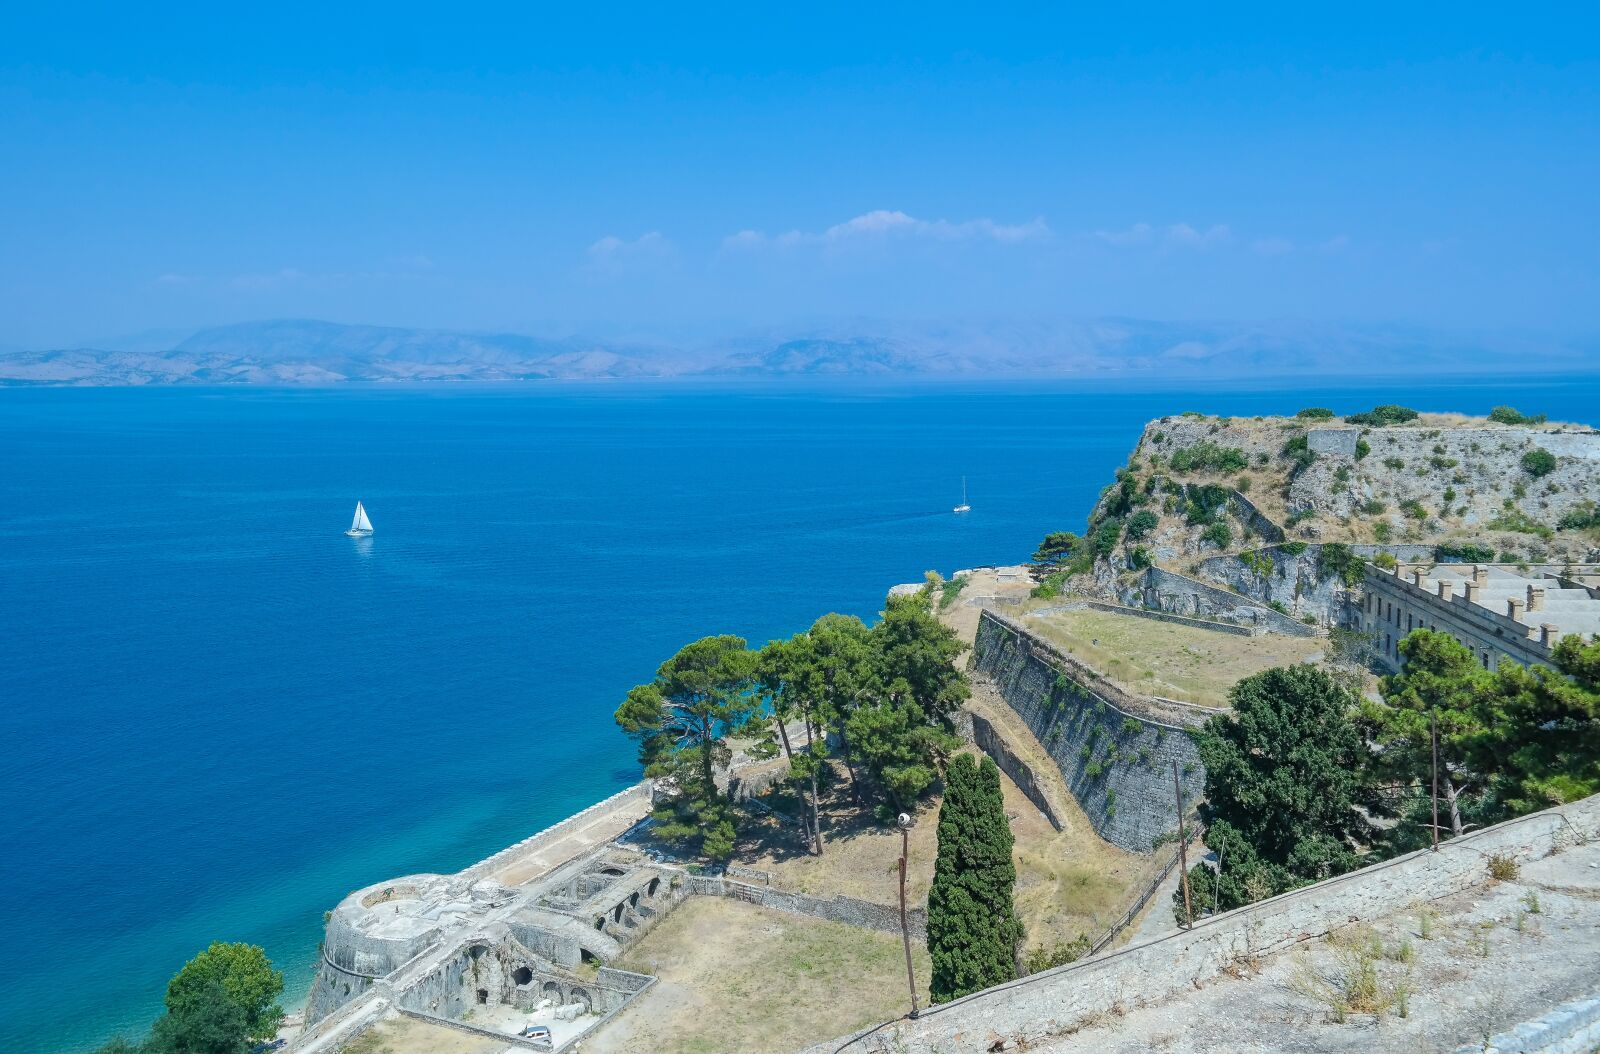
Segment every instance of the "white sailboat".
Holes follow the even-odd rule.
[[[966,477],[962,476],[962,499],[960,504],[955,507],[952,511],[958,514],[965,513],[970,511],[970,506],[967,502],[966,483]]]
[[[362,503],[358,501],[351,527],[345,533],[352,537],[367,537],[373,533],[373,528]]]

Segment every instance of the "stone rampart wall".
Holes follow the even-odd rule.
[[[1196,628],[1233,635],[1256,636],[1259,628],[1202,619],[1161,611],[1094,600],[1081,601],[1083,607],[1124,615]]]
[[[916,1021],[899,1021],[862,1033],[850,1041],[834,1041],[811,1048],[806,1054],[861,1054],[889,1050],[911,1054],[974,1054],[995,1050],[1027,1049],[1133,1003],[1156,1004],[1177,992],[1199,986],[1221,974],[1352,923],[1394,914],[1413,904],[1453,895],[1489,880],[1489,859],[1499,853],[1525,862],[1600,837],[1600,795],[1467,834],[1443,844],[1437,852],[1423,850],[1200,921],[1194,927],[1022,979],[925,1010]]]
[[[1115,702],[1077,676],[1079,667],[1020,626],[989,611],[980,616],[974,655],[975,668],[992,679],[1001,697],[1025,721],[1056,765],[1099,836],[1132,852],[1151,853],[1157,840],[1177,832],[1177,806],[1174,790],[1174,762],[1187,808],[1203,794],[1205,772],[1193,743],[1181,724],[1154,718],[1155,701],[1142,699],[1137,713],[1127,693],[1119,693]],[[1204,719],[1198,711],[1168,707],[1167,711],[1187,725]]]
[[[460,875],[474,880],[486,878],[519,857],[544,846],[558,841],[590,822],[603,812],[627,806],[639,806],[647,809],[651,800],[652,786],[650,780],[644,780],[617,793],[463,870]]]
[[[689,894],[727,897],[780,911],[897,934],[901,933],[898,907],[842,896],[826,899],[710,876],[690,875],[685,878]],[[926,940],[926,911],[922,908],[910,908],[907,913],[908,928],[915,939]],[[885,890],[892,895],[894,889],[886,871]]]
[[[994,760],[998,766],[1047,819],[1056,831],[1064,830],[1064,823],[1045,794],[1032,767],[1015,752],[1002,734],[986,719],[978,714],[967,711],[962,713],[971,730],[971,740],[976,747]]]

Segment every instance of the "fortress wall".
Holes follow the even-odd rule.
[[[976,747],[994,760],[998,766],[1039,810],[1057,832],[1064,829],[1064,824],[1040,786],[1032,767],[1012,750],[1010,745],[988,720],[975,713],[963,712],[963,724],[970,726],[970,739]]]
[[[1314,636],[1314,628],[1244,595],[1159,567],[1150,567],[1145,573],[1141,598],[1146,607],[1188,616],[1213,617],[1245,625],[1257,625],[1270,631],[1296,636]],[[1242,574],[1248,573],[1235,555],[1209,559],[1203,566],[1210,566],[1219,561],[1230,563]]]
[[[652,799],[652,785],[650,780],[643,780],[531,836],[500,851],[460,872],[459,876],[474,880],[487,878],[519,857],[559,841],[598,818],[601,813],[626,807],[637,808],[641,819],[647,811]]]
[[[1205,772],[1194,745],[1183,726],[1203,719],[1199,711],[1169,709],[1158,718],[1155,703],[1112,691],[1084,675],[1082,667],[1011,621],[988,611],[981,613],[974,655],[975,668],[991,678],[1001,696],[1037,736],[1100,837],[1127,850],[1151,853],[1157,840],[1176,833],[1177,817],[1172,764],[1177,763],[1186,806],[1198,801],[1203,792]]]
[[[1253,627],[1213,621],[1165,612],[1095,600],[1085,600],[1076,602],[1087,608],[1128,616],[1180,625],[1233,635],[1246,636],[1255,636],[1258,630]]]
[[[896,934],[900,933],[899,907],[875,903],[841,895],[826,899],[749,884],[711,876],[688,875],[685,882],[692,895],[722,896],[785,912]],[[908,928],[915,939],[926,940],[926,909],[909,907],[907,914]],[[886,877],[885,890],[890,892],[893,888]]]
[[[1351,922],[1380,918],[1487,882],[1489,857],[1504,853],[1525,862],[1600,837],[1600,795],[1476,831],[1444,843],[1438,852],[1423,850],[1200,921],[1191,928],[1042,973],[925,1010],[916,1021],[900,1021],[845,1042],[835,1040],[809,1049],[806,1054],[862,1054],[890,1050],[912,1054],[975,1054],[1000,1049],[1018,1049],[1066,1034],[1121,1007],[1156,1004],[1182,990],[1200,986],[1218,974],[1322,936]]]

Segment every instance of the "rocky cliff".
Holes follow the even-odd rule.
[[[1130,601],[1145,585],[1135,573],[1154,565],[1207,579],[1289,613],[1327,621],[1353,577],[1344,573],[1352,547],[1364,556],[1389,549],[1404,559],[1461,559],[1504,562],[1592,561],[1600,556],[1600,432],[1586,426],[1533,423],[1514,425],[1457,415],[1422,414],[1391,425],[1326,416],[1234,418],[1184,414],[1151,421],[1091,515],[1086,545],[1095,562],[1074,584],[1090,593]]]

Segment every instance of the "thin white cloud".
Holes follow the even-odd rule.
[[[1273,257],[1286,255],[1294,251],[1295,247],[1294,243],[1290,240],[1278,237],[1269,237],[1255,240],[1251,245],[1251,249],[1259,255]]]
[[[839,245],[896,238],[917,238],[942,241],[983,241],[1011,244],[1047,238],[1052,232],[1041,217],[1021,224],[1002,224],[986,217],[960,222],[920,219],[902,211],[880,209],[861,214],[817,232],[794,230],[773,237],[749,228],[723,239],[723,248],[729,250],[752,249],[770,245],[785,247],[808,245]]]
[[[629,241],[614,235],[604,236],[590,245],[587,252],[591,260],[598,262],[612,261],[644,255],[660,255],[670,251],[671,245],[659,231],[651,231]]]
[[[1202,230],[1188,223],[1179,223],[1160,228],[1146,222],[1140,222],[1121,230],[1098,230],[1093,232],[1093,237],[1109,245],[1121,248],[1135,247],[1180,248],[1202,249],[1228,244],[1232,239],[1232,233],[1228,225],[1216,224]]]

